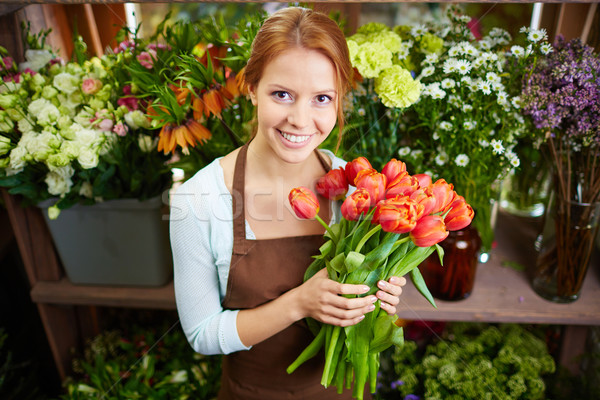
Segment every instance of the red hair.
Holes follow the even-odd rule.
[[[272,60],[283,52],[292,48],[300,48],[318,51],[330,59],[335,69],[336,74],[337,106],[339,133],[338,148],[341,141],[344,123],[342,101],[349,87],[353,72],[345,37],[337,24],[326,15],[309,9],[296,7],[290,7],[279,10],[266,19],[257,34],[253,42],[251,55],[244,70],[244,80],[246,85],[256,87],[260,80],[266,65]]]

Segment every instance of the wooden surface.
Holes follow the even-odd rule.
[[[521,265],[532,265],[535,261],[535,252],[533,242],[537,233],[537,227],[533,220],[524,220],[502,212],[499,214],[496,240],[498,246],[492,251],[490,260],[485,264],[479,264],[476,279],[475,287],[470,297],[461,301],[450,302],[437,300],[438,309],[433,308],[416,290],[409,282],[401,298],[399,316],[406,319],[417,320],[442,320],[566,324],[581,325],[600,325],[600,280],[597,261],[592,265],[584,283],[580,299],[571,304],[557,304],[541,298],[532,290],[526,273],[503,265],[505,261],[515,262]],[[73,285],[66,279],[51,282],[40,281],[32,288],[31,295],[35,302],[45,303],[167,309],[175,309],[173,283],[159,288],[104,287]]]
[[[572,304],[559,304],[543,299],[532,290],[526,271],[518,271],[508,266],[502,266],[505,261],[514,262],[524,266],[532,266],[535,262],[536,253],[533,246],[538,229],[535,223],[502,212],[499,214],[496,235],[497,247],[492,251],[490,259],[486,264],[479,264],[474,289],[469,298],[452,302],[437,300],[437,309],[433,308],[417,291],[409,282],[401,298],[399,316],[406,319],[417,320],[480,321],[493,322],[540,323],[576,325],[600,325],[600,282],[598,258],[593,259],[582,289],[580,298]]]

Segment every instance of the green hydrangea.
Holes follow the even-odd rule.
[[[392,52],[386,48],[383,44],[367,42],[359,46],[358,51],[354,60],[353,64],[358,70],[362,77],[367,78],[376,78],[383,70],[392,66]]]
[[[382,23],[374,22],[370,22],[359,27],[357,31],[358,35],[359,34],[369,35],[375,33],[379,33],[383,31],[389,31],[390,29],[388,26]]]
[[[402,44],[402,40],[400,36],[393,32],[389,30],[385,31],[382,31],[376,34],[372,34],[369,38],[372,43],[377,43],[382,44],[385,48],[389,49],[392,53],[396,53],[401,50]]]
[[[388,107],[405,108],[413,104],[418,100],[421,90],[421,83],[413,78],[409,71],[396,64],[381,73],[375,82],[375,91],[379,96],[383,104]]]
[[[429,33],[425,33],[421,38],[420,47],[422,51],[427,54],[435,53],[439,55],[443,50],[444,40],[436,35]]]

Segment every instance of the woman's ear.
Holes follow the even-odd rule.
[[[252,104],[255,106],[257,106],[257,104],[256,89],[254,85],[249,85],[248,88],[248,92],[250,96]]]

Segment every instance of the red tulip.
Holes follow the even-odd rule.
[[[443,219],[438,215],[429,215],[421,218],[414,229],[410,232],[410,236],[415,245],[421,247],[427,247],[432,246],[446,239],[449,233],[446,229]]]
[[[370,208],[370,199],[369,192],[365,189],[361,188],[353,192],[343,203],[341,207],[341,212],[343,216],[346,220],[358,220],[360,215],[368,213]]]
[[[432,180],[430,175],[426,174],[415,174],[414,177],[417,178],[420,187],[423,188],[427,187],[432,184]]]
[[[405,171],[404,171],[399,174],[387,185],[385,198],[393,198],[399,195],[405,195],[410,196],[414,191],[418,189],[419,185],[418,180],[414,177],[410,175]]]
[[[453,184],[448,184],[444,179],[440,179],[431,185],[432,191],[436,199],[436,205],[432,213],[442,212],[442,213],[446,212],[449,208],[456,195],[456,194],[453,190]]]
[[[406,164],[403,162],[395,159],[391,159],[391,160],[387,162],[385,166],[383,167],[382,172],[387,178],[388,182],[393,181],[395,177],[399,175],[402,172],[406,171]]]
[[[474,216],[474,212],[471,206],[467,204],[463,196],[457,196],[451,205],[451,208],[444,220],[446,227],[449,231],[456,231],[464,228],[470,224]]]
[[[339,200],[344,198],[348,190],[348,184],[344,170],[341,166],[340,168],[331,170],[325,175],[318,179],[316,186],[317,193],[330,200]]]
[[[370,162],[364,157],[358,157],[352,161],[347,163],[345,167],[345,170],[347,181],[350,185],[356,186],[355,181],[357,174],[361,171],[367,169],[372,169]]]
[[[422,214],[418,216],[419,219],[424,216],[431,214],[436,205],[436,200],[432,190],[430,187],[421,188],[413,192],[409,197],[418,204],[423,206]]]
[[[302,219],[313,219],[318,213],[320,206],[316,196],[311,190],[305,187],[298,187],[291,190],[288,197],[290,203],[293,210],[298,217]]]
[[[355,186],[358,188],[365,188],[369,193],[371,202],[370,206],[375,206],[380,200],[384,199],[387,179],[384,175],[371,168],[362,170],[357,175],[355,181]]]
[[[373,218],[373,223],[380,224],[384,231],[402,234],[412,231],[415,227],[417,223],[418,207],[416,203],[406,196],[398,196],[397,198],[384,200],[378,203],[375,210]]]

